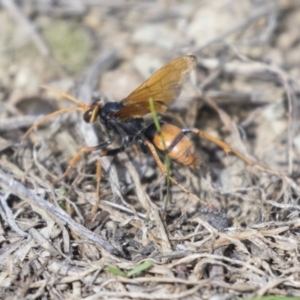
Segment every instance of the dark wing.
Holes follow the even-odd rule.
[[[154,104],[155,112],[161,113],[165,111],[167,107],[174,99],[178,97],[181,91],[181,85],[186,79],[197,63],[197,58],[191,55],[187,55],[175,59],[164,66],[159,70],[121,102],[125,106],[118,111],[113,115],[123,120],[126,120],[132,118],[141,117],[151,112],[149,101],[150,97]]]

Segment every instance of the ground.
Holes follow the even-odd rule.
[[[16,1],[2,0],[0,8],[0,216],[0,299],[179,299],[228,299],[270,296],[300,296],[299,229],[299,165],[300,141],[299,137],[300,57],[300,2],[291,0],[267,1],[191,1],[101,1]],[[92,220],[91,213],[96,200],[96,172],[97,152],[84,154],[65,179],[59,180],[73,155],[83,147],[92,146],[107,139],[101,124],[85,124],[81,111],[71,111],[53,118],[37,127],[24,139],[25,132],[43,115],[76,105],[53,91],[39,87],[44,85],[76,97],[85,105],[97,97],[107,101],[121,101],[158,69],[176,57],[191,54],[198,58],[197,66],[183,86],[183,91],[160,119],[182,128],[197,128],[225,142],[234,149],[232,154],[198,135],[190,135],[200,162],[200,169],[194,169],[172,162],[168,172],[183,188],[168,182],[151,154],[140,153],[137,147],[131,146],[123,153],[111,158],[103,157],[99,204],[96,215]],[[146,123],[152,121],[152,115],[144,117]],[[117,138],[112,146],[121,144]]]

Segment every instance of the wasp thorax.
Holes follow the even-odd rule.
[[[122,108],[122,104],[117,102],[108,102],[101,108],[100,115],[101,120],[105,122],[105,121],[109,120],[109,119],[111,116],[112,115],[118,111]]]

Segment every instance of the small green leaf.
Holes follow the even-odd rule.
[[[126,273],[125,273],[119,269],[118,268],[109,266],[108,268],[107,266],[107,271],[117,276],[128,277]]]
[[[97,176],[95,174],[92,178],[93,183],[97,183]]]
[[[57,203],[61,209],[64,209],[62,210],[66,211],[66,202],[63,200],[58,200]]]
[[[150,98],[149,99],[150,108],[153,120],[154,123],[156,128],[159,133],[161,132],[161,128],[158,120],[157,113],[156,113],[154,105],[153,100],[154,99]]]
[[[62,187],[59,191],[60,194],[64,196],[67,194],[67,190],[63,188]]]
[[[171,163],[169,155],[166,152],[165,157],[165,161],[164,163],[166,168],[167,174],[167,192],[166,199],[164,202],[163,206],[163,210],[165,211],[168,205],[169,200],[170,196],[169,192],[170,190],[170,171]],[[164,140],[164,138],[161,132],[161,128],[156,111],[154,106],[153,99],[151,98],[149,98],[149,103],[153,121],[157,130],[157,131],[161,138],[164,146],[164,149],[167,149],[166,144]]]
[[[130,277],[131,277],[135,275],[139,274],[144,271],[150,268],[153,264],[153,262],[151,261],[146,261],[142,263],[127,273],[127,276]]]

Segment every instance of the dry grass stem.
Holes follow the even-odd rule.
[[[0,9],[1,28],[0,41],[0,299],[236,299],[266,296],[300,296],[299,234],[300,230],[300,125],[299,121],[300,69],[300,4],[296,1],[201,1],[143,1],[13,1],[3,0]],[[85,123],[83,116],[94,99],[102,103],[121,101],[168,61],[183,55],[197,55],[198,62],[190,76],[182,86],[182,94],[170,104],[165,114],[158,114],[158,120],[182,128],[192,142],[200,163],[200,169],[192,169],[172,161],[170,167],[164,165],[164,153],[159,153],[152,143],[145,139],[148,154],[140,152],[135,140],[121,153],[112,157],[100,157],[104,152],[86,150],[114,138],[108,149],[119,148],[124,141],[110,128],[93,119],[94,123]],[[145,126],[154,121],[148,114],[144,118]],[[80,158],[68,169],[69,163],[74,156]],[[170,170],[170,187],[165,183]],[[61,178],[67,168],[69,174]]]

